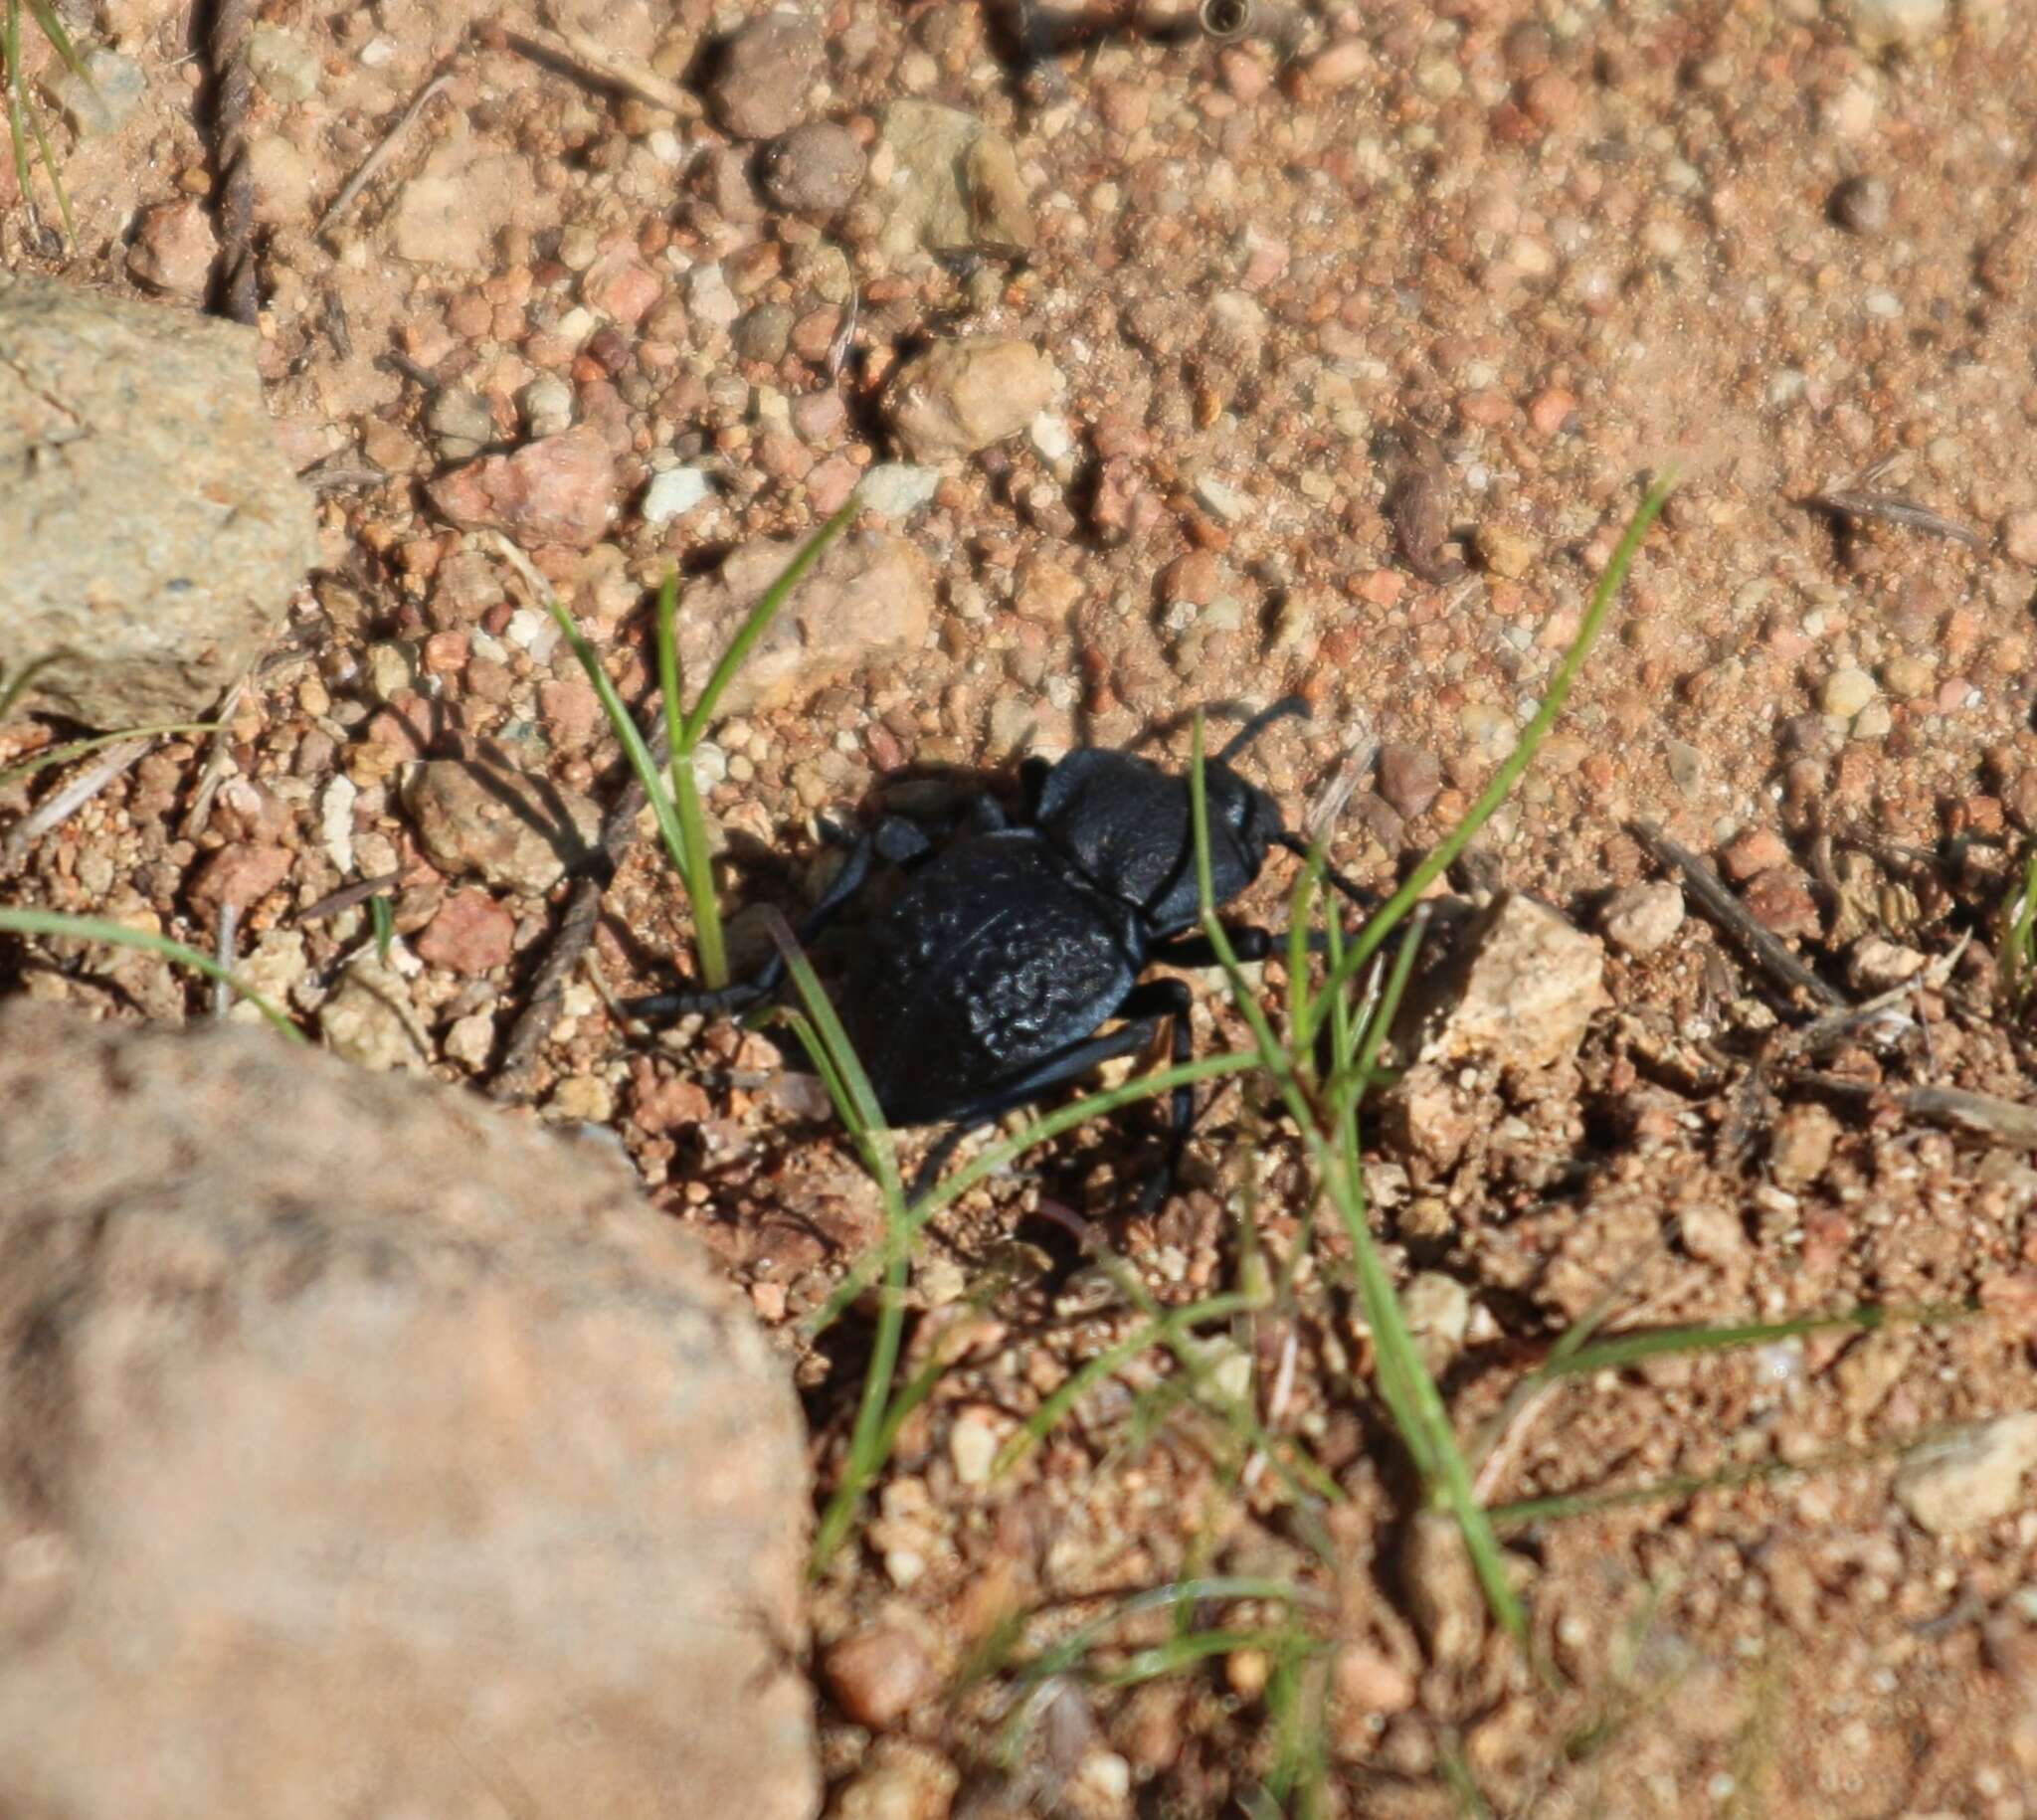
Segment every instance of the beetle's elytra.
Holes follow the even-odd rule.
[[[865,927],[834,988],[840,1017],[887,1119],[895,1125],[953,1123],[961,1132],[1038,1099],[1111,1058],[1143,1050],[1170,1018],[1175,1059],[1187,1059],[1189,989],[1182,980],[1143,980],[1149,965],[1205,966],[1212,959],[1206,939],[1189,933],[1201,916],[1190,781],[1130,752],[1081,747],[1055,762],[1034,759],[1022,766],[1023,812],[1015,821],[988,796],[978,799],[965,833],[938,849],[912,825],[889,819],[858,839],[836,882],[801,929],[809,941],[854,896],[879,856],[909,869],[904,891]],[[1239,776],[1230,763],[1271,721],[1307,711],[1300,698],[1287,698],[1253,717],[1204,769],[1213,896],[1226,903],[1250,887],[1275,843],[1305,853],[1269,796]],[[783,968],[775,958],[753,981],[714,994],[676,994],[637,1003],[645,1016],[741,1010],[776,992]],[[1241,956],[1261,958],[1272,946],[1266,931],[1241,925],[1228,931]],[[1172,1100],[1175,1142],[1185,1139],[1194,1107],[1184,1088]],[[929,1162],[929,1175],[952,1146],[944,1143]]]

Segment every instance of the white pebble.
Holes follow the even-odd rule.
[[[653,525],[662,524],[691,510],[709,495],[711,486],[706,474],[698,468],[681,466],[655,474],[648,484],[642,502],[642,510],[646,523]]]

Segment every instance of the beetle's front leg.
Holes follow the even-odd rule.
[[[927,849],[924,835],[897,818],[884,818],[874,830],[849,837],[847,855],[832,885],[799,925],[797,933],[802,947],[816,939],[845,904],[864,886],[874,858],[916,857]],[[669,1020],[690,1014],[714,1016],[739,1015],[775,995],[784,978],[784,957],[774,950],[752,979],[718,989],[657,995],[629,1001],[624,1008],[632,1015],[648,1019]],[[824,837],[841,843],[834,831],[824,829]]]

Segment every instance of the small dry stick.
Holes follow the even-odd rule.
[[[2004,1146],[2037,1151],[2037,1110],[1999,1097],[1966,1090],[1936,1086],[1891,1090],[1821,1071],[1798,1069],[1785,1071],[1784,1079],[1854,1103],[1868,1103],[1884,1098],[1904,1115],[1987,1138]]]
[[[390,872],[361,880],[337,890],[297,913],[296,922],[303,923],[328,918],[386,891],[400,882],[401,871]]]
[[[386,165],[403,137],[433,98],[445,91],[452,79],[450,73],[443,72],[425,85],[343,187],[317,223],[315,232],[322,237],[344,218],[360,195]]]
[[[514,1101],[529,1097],[531,1068],[536,1055],[555,1023],[564,990],[594,941],[607,885],[637,839],[637,821],[648,800],[641,783],[633,774],[603,820],[597,851],[581,863],[587,868],[577,882],[550,946],[531,981],[527,1001],[512,1027],[501,1062],[489,1084],[489,1092],[498,1099]],[[667,735],[662,707],[645,738],[654,751],[660,749]]]
[[[226,776],[230,755],[232,721],[255,672],[252,668],[235,683],[221,704],[218,714],[218,727],[210,742],[203,772],[190,809],[179,830],[181,838],[191,840],[201,837],[208,825],[214,800]]]
[[[253,242],[255,187],[249,156],[249,122],[254,100],[254,82],[246,53],[260,0],[220,0],[213,18],[211,59],[217,96],[214,155],[215,173],[221,185],[220,237],[223,259],[223,308],[234,321],[253,326],[259,318],[260,296]]]
[[[687,119],[698,117],[703,110],[699,98],[656,74],[653,70],[603,45],[585,32],[556,33],[532,27],[504,34],[509,44],[526,55],[556,64],[596,86],[619,91],[640,100]]]
[[[1834,490],[1811,495],[1804,503],[1844,520],[1877,519],[1952,540],[1974,549],[1986,549],[1986,540],[1967,526],[1902,495],[1861,490]]]
[[[156,744],[154,735],[120,743],[104,750],[94,763],[46,800],[10,832],[0,856],[0,875],[10,874],[18,868],[35,842],[59,826],[98,795]]]
[[[1653,822],[1643,819],[1630,824],[1636,837],[1662,867],[1679,873],[1705,913],[1732,935],[1770,978],[1785,990],[1803,991],[1830,1007],[1851,1009],[1847,999],[1803,964],[1775,936],[1760,926],[1705,860],[1665,835]]]

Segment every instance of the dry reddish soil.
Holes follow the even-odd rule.
[[[2037,1506],[1959,1484],[1932,1530],[1893,1489],[1904,1451],[1936,1427],[2031,1410],[2037,1177],[2013,1133],[1951,1126],[1905,1093],[1925,1085],[2029,1100],[2030,1044],[1997,984],[1995,922],[2037,808],[2033,40],[2006,4],[1379,2],[1282,13],[1291,34],[1212,44],[1184,9],[1101,0],[1086,11],[820,0],[821,63],[789,91],[701,101],[744,5],[274,5],[251,122],[264,374],[287,449],[320,489],[325,564],[235,710],[201,827],[205,740],[165,741],[21,857],[9,900],[121,919],[206,946],[247,849],[287,854],[241,912],[239,958],[309,1017],[371,932],[362,906],[306,918],[347,884],[392,873],[405,1033],[361,1057],[484,1083],[559,911],[559,891],[476,890],[429,860],[399,787],[411,760],[477,746],[605,802],[622,779],[592,694],[486,540],[452,527],[425,487],[441,470],[571,421],[596,433],[595,539],[524,538],[640,701],[649,589],[756,539],[806,533],[892,448],[885,389],[902,358],[958,335],[1013,336],[1052,361],[1059,389],[1025,431],[946,467],[900,529],[932,566],[932,622],[918,647],[719,725],[706,761],[731,899],[795,906],[812,894],[816,811],[866,808],[887,776],[1146,735],[1179,760],[1190,706],[1303,691],[1315,715],[1268,733],[1251,763],[1294,818],[1372,756],[1331,827],[1344,871],[1389,880],[1448,831],[1532,714],[1647,474],[1685,475],[1552,743],[1454,887],[1532,891],[1590,928],[1607,894],[1655,876],[1636,818],[1719,862],[1756,917],[1856,1000],[1973,937],[1883,1021],[1811,1056],[1793,1045],[1813,1013],[1695,912],[1652,954],[1610,953],[1605,1006],[1575,1061],[1521,1085],[1446,1159],[1371,1134],[1379,1223],[1395,1268],[1448,1309],[1430,1345],[1460,1435],[1507,1412],[1481,1484],[1493,1504],[1689,1480],[1701,1488],[1533,1521],[1508,1535],[1543,1669],[1491,1631],[1451,1549],[1424,1521],[1329,1239],[1284,1295],[1226,1332],[1259,1419],[1309,1454],[1338,1496],[1304,1493],[1199,1408],[1159,1350],[1130,1362],[1010,1474],[987,1481],[982,1451],[1139,1322],[1080,1256],[1081,1219],[1169,1305],[1242,1281],[1241,1206],[1271,1258],[1293,1255],[1304,1197],[1298,1146],[1255,1088],[1211,1096],[1180,1194],[1132,1217],[1141,1149],[1092,1129],[971,1195],[937,1225],[918,1276],[904,1369],[952,1358],[811,1604],[840,1813],[1245,1813],[1283,1746],[1269,1654],[1249,1642],[1130,1688],[1072,1672],[1020,1710],[1014,1662],[1121,1596],[1190,1575],[1269,1575],[1315,1591],[1298,1710],[1323,1717],[1312,1812],[2016,1816],[2037,1811]],[[666,986],[689,931],[671,876],[640,842],[538,1068],[540,1115],[613,1126],[658,1199],[714,1246],[798,1359],[824,1488],[838,1465],[868,1338],[859,1319],[803,1349],[793,1331],[878,1233],[877,1197],[806,1080],[728,1030],[626,1035],[608,997]],[[5,259],[119,289],[164,205],[216,202],[206,51],[180,6],[108,0],[93,29],[146,76],[140,109],[110,138],[56,128],[83,244],[66,263],[6,187]],[[888,243],[882,110],[908,95],[953,104],[1007,137],[1033,240],[928,255]],[[1612,1332],[1933,1304],[1978,1314],[1603,1370],[1516,1407],[1507,1395],[1580,1318]],[[785,208],[730,120],[746,104],[843,124],[873,164],[865,189],[833,215]],[[205,1014],[206,994],[152,957],[40,946],[10,956],[14,990],[158,1020]],[[528,32],[582,33],[682,92],[665,108],[527,50]],[[444,78],[341,222],[318,221],[416,96]],[[691,510],[647,523],[646,484],[676,465],[708,477]],[[1091,1672],[1171,1635],[1165,1613],[1110,1630]],[[1245,1037],[1207,982],[1198,1045]],[[33,722],[0,736],[0,764],[65,733]],[[1277,920],[1286,859],[1239,908]],[[4,823],[56,787],[47,776],[0,799]],[[1247,1631],[1268,1616],[1231,1602],[1199,1621]]]

